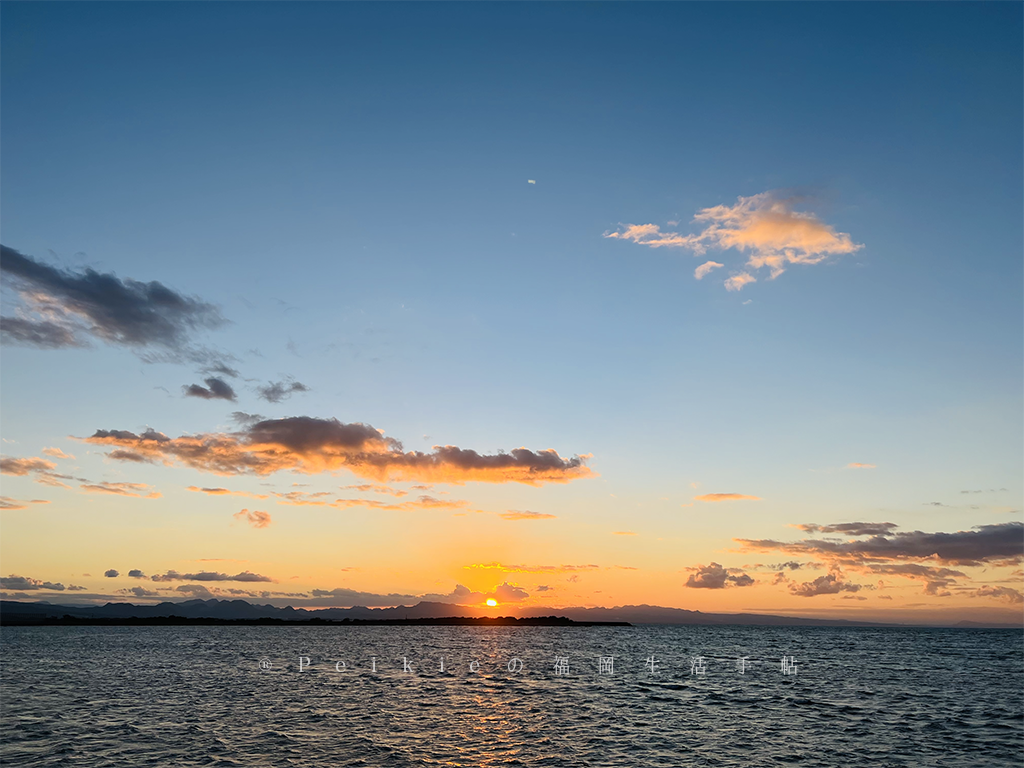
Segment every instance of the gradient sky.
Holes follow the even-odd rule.
[[[918,620],[1019,618],[1022,604],[1022,120],[1024,12],[1019,4],[669,4],[3,3],[1,190],[4,288],[2,594],[54,602],[242,596],[283,605],[393,605],[426,596],[475,606],[491,596],[507,611],[532,606],[654,604],[695,609]],[[150,442],[97,432],[152,430],[206,447],[190,462]],[[172,316],[149,281],[194,301]],[[439,445],[480,453],[452,461]],[[871,522],[856,529],[797,528]],[[235,400],[210,396],[225,383]]]

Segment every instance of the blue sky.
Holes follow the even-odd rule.
[[[181,397],[181,387],[201,379],[195,365],[142,363],[129,349],[98,343],[86,351],[4,347],[2,382],[5,453],[24,457],[102,429],[155,429],[174,435],[228,430],[231,410],[370,423],[418,451],[449,443],[489,453],[521,447],[590,455],[595,478],[542,488],[471,483],[473,504],[536,509],[573,521],[550,545],[553,558],[587,557],[593,528],[641,528],[679,543],[672,551],[591,549],[597,554],[682,568],[724,558],[735,536],[785,537],[788,524],[884,518],[919,531],[953,531],[1020,518],[1021,481],[1022,11],[1018,4],[326,4],[23,4],[3,7],[2,225],[4,245],[56,266],[161,283],[219,306],[231,324],[201,338],[236,359],[238,404]],[[770,191],[800,197],[799,207],[863,248],[727,292],[720,278],[694,280],[695,254],[603,237],[634,223],[693,233],[696,212]],[[760,507],[723,517],[685,506],[698,491],[756,494]],[[156,465],[124,468],[95,454],[93,474],[165,487],[171,472],[198,473]],[[259,402],[254,387],[291,376],[311,389],[280,404]],[[961,489],[997,489],[981,510],[963,506]],[[7,516],[7,530],[31,539],[34,523]],[[877,465],[870,473],[842,471],[852,461]],[[406,591],[426,590],[422,576],[409,576]],[[29,552],[16,565],[37,572]]]

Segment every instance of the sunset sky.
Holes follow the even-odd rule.
[[[531,607],[636,605],[902,621],[1018,621],[1024,604],[1022,325],[1024,14],[1021,4],[706,4],[4,3],[2,9],[2,498],[0,554],[4,598],[72,603],[225,597],[304,607],[401,604],[440,599],[503,615]]]

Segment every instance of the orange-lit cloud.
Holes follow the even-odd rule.
[[[740,291],[745,285],[756,282],[756,278],[746,272],[740,272],[732,275],[724,281],[725,288],[730,291]]]
[[[365,493],[368,492],[379,494],[389,495],[397,497],[403,497],[408,495],[408,491],[393,488],[389,486],[381,484],[358,484],[354,485],[343,486],[341,490],[352,490]],[[430,490],[431,486],[412,486],[416,490]]]
[[[61,449],[54,447],[47,447],[42,449],[42,453],[49,456],[60,459],[67,459],[74,460],[75,456],[65,453]]]
[[[469,501],[440,499],[426,495],[422,495],[415,500],[393,503],[388,503],[377,500],[355,499],[337,499],[325,505],[340,508],[365,507],[388,511],[406,511],[440,509],[466,509],[469,505]],[[471,511],[481,511],[479,510],[467,510]]]
[[[724,264],[709,260],[699,266],[695,270],[694,275],[697,280],[700,280],[714,269],[724,267]]]
[[[219,487],[207,487],[187,486],[186,490],[194,492],[199,492],[211,495],[226,495],[248,497],[264,500],[270,497],[266,494],[256,494],[244,491],[235,491]]]
[[[165,573],[151,576],[151,581],[156,582],[189,581],[200,581],[204,582],[217,581],[254,582],[275,582],[270,577],[246,571],[233,575],[222,573],[205,571],[196,573],[180,573],[174,570],[170,570]]]
[[[284,470],[309,474],[345,469],[360,477],[377,481],[422,481],[460,484],[469,481],[497,483],[516,482],[537,486],[547,483],[564,483],[594,475],[586,465],[589,454],[563,458],[553,449],[537,451],[520,448],[507,453],[483,454],[453,446],[435,446],[433,452],[405,451],[398,440],[385,437],[370,425],[307,417],[292,417],[255,423],[239,432],[190,435],[173,438],[152,430],[139,434],[118,430],[100,430],[83,441],[108,446],[168,464],[179,463],[195,469],[221,475],[257,474],[265,475]],[[121,458],[114,451],[109,457]]]
[[[20,458],[10,457],[2,457],[0,460],[0,473],[9,475],[20,476],[25,476],[33,472],[46,472],[54,470],[58,466],[54,463],[37,457]]]
[[[694,497],[694,500],[704,502],[718,502],[744,500],[761,500],[760,497],[735,493],[712,493]]]
[[[265,511],[243,509],[233,515],[234,518],[245,521],[255,528],[261,529],[269,526],[272,522],[271,515]]]
[[[877,468],[875,464],[853,462],[848,464],[846,468],[857,469],[872,469]]]
[[[541,565],[537,566],[519,565],[508,565],[495,562],[474,564],[463,566],[467,569],[490,570],[499,570],[509,573],[569,573],[599,570],[600,566],[595,564],[579,565]]]
[[[98,482],[79,485],[79,490],[90,493],[101,493],[151,499],[160,498],[161,494],[156,491],[150,491],[151,486],[140,483],[116,482]]]
[[[525,520],[548,519],[555,519],[556,515],[529,511],[510,510],[499,515],[502,519],[509,520]]]
[[[4,496],[0,496],[0,510],[21,510],[26,509],[28,504],[43,504],[50,503],[49,500],[41,499],[35,499],[28,501],[22,501]]]
[[[818,264],[832,256],[856,252],[864,246],[852,241],[850,235],[836,231],[813,214],[793,210],[800,200],[771,191],[748,197],[739,197],[734,205],[720,205],[700,210],[693,218],[693,223],[703,227],[698,233],[686,235],[662,230],[658,224],[627,225],[620,232],[606,232],[603,237],[626,240],[653,248],[670,247],[688,248],[698,255],[704,255],[710,247],[723,251],[732,249],[748,254],[746,265],[750,270],[769,269],[771,279],[777,277],[791,264]],[[738,290],[756,278],[744,271],[727,279],[724,283],[729,290]],[[694,275],[699,279],[708,272],[701,272],[705,263]]]
[[[992,597],[1013,604],[1017,604],[1024,603],[1024,595],[1019,591],[1012,588],[1002,586],[996,587],[988,586],[984,586],[974,591],[973,596],[978,597]]]

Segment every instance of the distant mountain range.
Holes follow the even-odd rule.
[[[286,621],[403,620],[480,616],[482,611],[470,607],[434,602],[421,602],[415,605],[386,608],[370,608],[364,607],[307,609],[256,604],[243,600],[194,599],[181,602],[165,602],[153,605],[137,605],[129,603],[109,603],[97,606],[57,605],[41,602],[0,601],[0,624],[28,624],[48,618],[70,617],[84,619],[135,619],[169,617],[196,619],[248,620],[268,618]],[[522,618],[556,615],[580,622],[628,622],[632,624],[784,626],[863,627],[891,627],[904,625],[834,619],[821,619],[745,613],[722,614],[646,605],[629,605],[610,608],[529,608],[510,612]],[[965,622],[946,626],[1002,628],[1020,628],[1021,625],[971,622]]]

